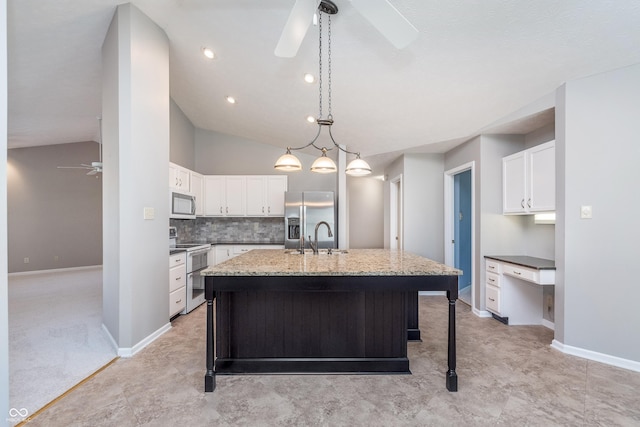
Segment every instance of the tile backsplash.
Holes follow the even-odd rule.
[[[284,226],[284,218],[280,217],[204,217],[200,217],[193,220],[170,219],[170,225],[176,227],[178,238],[178,243],[237,243],[260,244],[284,244],[285,231]]]

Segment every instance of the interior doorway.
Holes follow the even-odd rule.
[[[463,271],[462,275],[458,277],[458,283],[459,299],[474,308],[475,295],[474,276],[474,231],[475,227],[474,214],[474,162],[462,166],[445,172],[445,228],[446,232],[445,263],[453,266]]]
[[[402,175],[400,175],[390,180],[390,206],[389,249],[403,249],[403,216],[402,211],[403,207],[402,198]]]

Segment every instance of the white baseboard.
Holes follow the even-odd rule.
[[[483,318],[491,318],[492,316],[491,312],[484,310],[479,310],[474,307],[472,311],[476,316]]]
[[[601,353],[564,344],[554,339],[552,342],[551,347],[564,353],[590,360],[626,369],[637,372],[640,372],[640,362],[621,358]]]
[[[148,345],[154,341],[171,328],[171,323],[169,322],[136,344],[132,347],[127,348],[119,347],[106,326],[102,323],[102,328],[109,340],[112,346],[116,351],[118,356],[126,358],[131,357]]]
[[[102,268],[102,265],[93,265],[91,266],[70,267],[57,269],[39,270],[29,271],[8,273],[8,277],[15,276],[35,275],[42,274],[47,274],[61,272],[67,272],[87,270],[91,269]]]
[[[542,319],[542,326],[544,326],[552,330],[555,330],[555,326],[554,323],[548,320],[544,319]]]

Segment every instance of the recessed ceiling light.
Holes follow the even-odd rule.
[[[203,54],[206,58],[213,59],[215,56],[213,50],[207,47],[204,47],[202,50]]]
[[[231,96],[227,96],[226,98],[227,102],[231,103],[229,104],[234,104],[236,103],[236,99],[235,98]]]
[[[310,123],[314,123],[316,122],[316,118],[310,115],[308,116],[307,116],[306,120]]]
[[[306,73],[304,76],[304,78],[305,82],[309,83],[313,83],[315,80],[315,76],[310,73]]]

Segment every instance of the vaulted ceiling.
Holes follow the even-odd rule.
[[[633,0],[456,0],[388,0],[420,31],[417,40],[399,51],[346,0],[334,0],[340,10],[332,19],[332,93],[333,133],[338,142],[367,157],[403,150],[442,152],[510,113],[553,91],[564,82],[640,62],[640,2]],[[131,2],[165,30],[170,42],[171,96],[196,127],[239,136],[280,147],[305,145],[315,134],[316,126],[305,121],[306,115],[318,116],[318,85],[305,83],[302,77],[307,72],[318,74],[318,28],[311,26],[295,58],[278,58],[273,53],[295,0],[136,0]],[[17,147],[96,140],[101,101],[101,46],[119,0],[8,0],[9,147]],[[201,53],[204,46],[212,47],[217,57],[208,61]],[[231,106],[224,97],[232,95],[239,101]],[[500,131],[519,131],[502,126]]]

